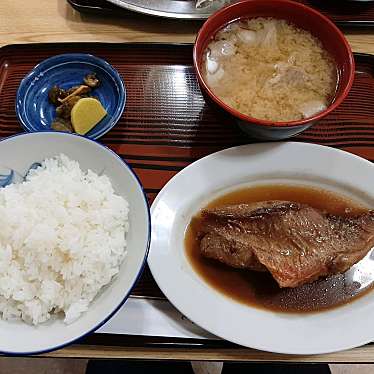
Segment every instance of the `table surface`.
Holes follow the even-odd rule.
[[[98,42],[171,42],[188,43],[193,42],[201,22],[165,20],[138,15],[134,15],[124,18],[112,18],[81,14],[72,9],[65,0],[30,0],[26,1],[0,0],[0,46],[18,43],[63,42],[93,41]],[[369,345],[343,352],[316,356],[291,356],[274,354],[248,349],[235,347],[227,349],[172,348],[154,347],[150,348],[138,347],[81,345],[77,344],[45,355],[51,357],[98,358],[174,359],[189,360],[211,360],[309,362],[374,362],[374,345]],[[374,30],[346,30],[346,35],[352,47],[355,52],[374,53]]]
[[[145,16],[135,15],[124,18],[116,18],[102,17],[79,13],[72,9],[65,0],[30,0],[24,1],[0,0],[0,46],[8,44],[22,43],[51,42],[93,41],[102,42],[193,42],[197,31],[202,23],[200,22],[164,20]],[[374,35],[372,30],[356,31],[347,32],[347,37],[355,52],[374,53]]]

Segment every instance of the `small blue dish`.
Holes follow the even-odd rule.
[[[91,139],[97,139],[109,131],[119,120],[124,110],[126,99],[126,92],[124,84],[119,74],[108,62],[89,54],[72,53],[59,55],[47,59],[38,64],[34,68],[21,82],[17,92],[16,103],[16,112],[19,120],[26,131],[30,132],[51,131],[51,124],[56,115],[55,107],[49,102],[48,95],[49,90],[55,85],[67,89],[77,85],[82,84],[84,77],[89,73],[96,73],[100,81],[100,86],[93,91],[93,95],[98,97],[108,114],[89,132],[85,136]]]

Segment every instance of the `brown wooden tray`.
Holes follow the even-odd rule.
[[[117,69],[123,78],[127,89],[127,101],[124,114],[118,124],[100,140],[129,162],[145,187],[150,203],[168,180],[179,171],[192,162],[213,152],[235,145],[254,142],[245,136],[234,124],[221,119],[205,102],[199,89],[192,64],[192,44],[120,44],[73,43],[69,44],[46,44],[14,45],[0,48],[0,139],[23,131],[17,120],[15,112],[15,103],[16,91],[21,80],[32,67],[42,60],[53,55],[71,52],[82,52],[91,53],[105,59]],[[316,143],[343,149],[373,161],[374,155],[374,55],[356,54],[356,73],[354,85],[348,98],[337,110],[313,127],[292,140],[296,141]],[[147,268],[132,294],[150,297],[164,297],[154,281]],[[200,342],[184,340],[182,344],[200,344],[205,347],[207,342]],[[129,344],[122,338],[115,338],[122,344]],[[158,339],[155,344],[165,344],[165,340]],[[183,341],[173,339],[170,344]],[[86,340],[91,343],[98,337]],[[214,342],[212,346],[224,344]]]
[[[366,2],[343,0],[295,0],[317,9],[330,18],[340,27],[374,27],[374,2]],[[100,15],[123,16],[135,15],[134,14],[105,0],[67,0],[70,5],[79,12],[86,13],[91,13]]]

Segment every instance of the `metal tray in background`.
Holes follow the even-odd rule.
[[[206,19],[214,12],[221,8],[223,4],[227,4],[235,1],[236,0],[219,0],[218,3],[211,6],[197,9],[194,0],[67,0],[73,8],[81,12],[97,13],[119,15],[128,15],[132,12],[148,15],[174,19],[197,20],[202,20]]]
[[[76,10],[83,13],[92,13],[100,15],[122,16],[128,16],[137,12],[137,13],[176,19],[193,20],[205,20],[211,13],[219,8],[219,5],[197,10],[193,0],[90,0],[67,0],[70,5]],[[317,9],[334,21],[339,27],[374,27],[374,1],[346,0],[295,0]]]
[[[119,7],[124,9],[154,16],[178,19],[189,19],[193,20],[206,19],[214,12],[221,8],[225,4],[233,3],[236,0],[218,0],[208,7],[196,8],[196,4],[194,0],[106,0],[109,2]]]

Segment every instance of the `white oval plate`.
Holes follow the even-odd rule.
[[[290,354],[320,354],[347,349],[365,344],[374,339],[374,296],[372,292],[344,306],[324,312],[308,314],[289,314],[263,310],[248,306],[235,301],[224,295],[207,284],[193,269],[185,256],[184,245],[184,234],[191,217],[208,202],[229,190],[240,186],[270,183],[281,183],[311,185],[342,193],[370,206],[374,206],[374,169],[371,163],[361,158],[339,150],[317,145],[287,142],[247,145],[228,149],[208,156],[192,164],[170,180],[157,197],[151,209],[152,217],[152,231],[151,248],[148,262],[153,275],[160,288],[176,308],[201,327],[222,338],[244,346],[272,352]]]

